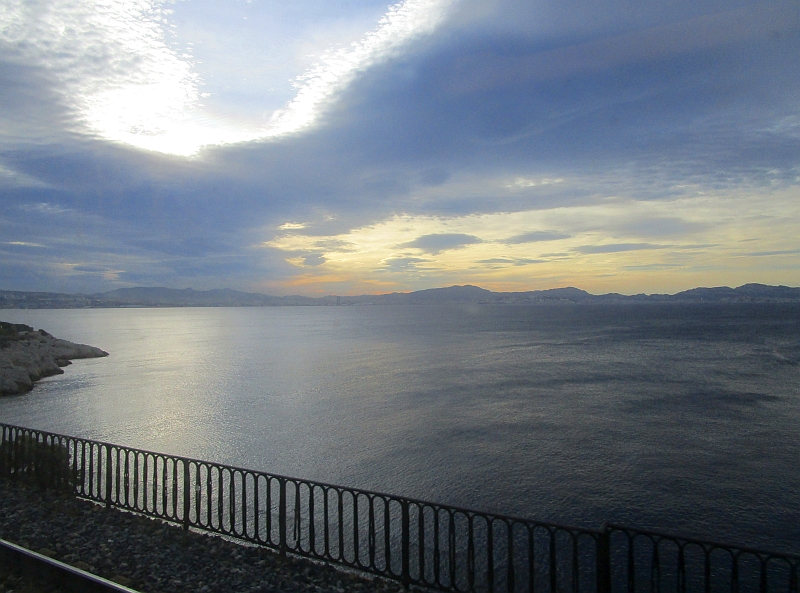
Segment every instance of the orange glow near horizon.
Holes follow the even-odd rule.
[[[261,247],[285,253],[285,260],[297,270],[293,277],[257,286],[284,294],[349,295],[407,292],[428,288],[470,284],[491,290],[514,292],[572,286],[594,293],[672,293],[699,286],[737,286],[748,283],[796,285],[800,282],[795,239],[797,224],[795,191],[787,190],[770,195],[771,208],[766,210],[762,201],[751,201],[751,194],[694,197],[663,202],[613,200],[592,205],[447,218],[424,216],[396,215],[388,219],[332,236],[305,235],[299,225],[284,225]]]

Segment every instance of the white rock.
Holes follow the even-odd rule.
[[[14,338],[8,340],[0,350],[0,395],[10,395],[24,393],[31,390],[35,381],[44,377],[60,374],[64,372],[60,367],[69,365],[72,359],[92,358],[108,356],[107,352],[91,346],[73,343],[55,338],[45,332],[34,332],[22,331]]]

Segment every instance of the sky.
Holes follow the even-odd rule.
[[[372,294],[469,284],[506,292],[574,286],[596,293],[672,293],[697,286],[737,286],[751,282],[800,286],[800,3],[796,0],[405,0],[393,4],[370,0],[1,0],[0,5],[0,289],[91,293],[131,286],[207,289],[226,288],[280,295]]]

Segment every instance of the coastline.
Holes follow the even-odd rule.
[[[37,331],[32,327],[24,324],[16,324],[0,321],[0,396],[17,395],[29,392],[36,381],[43,378],[64,373],[62,367],[68,366],[72,360],[80,359],[106,357],[108,353],[95,347],[59,339],[41,329]]]
[[[725,287],[698,287],[672,294],[644,294],[626,295],[617,293],[593,294],[575,287],[567,287],[517,292],[497,292],[470,285],[424,289],[411,292],[396,292],[383,294],[335,295],[316,297],[298,295],[278,296],[225,289],[206,290],[176,289],[161,287],[133,287],[92,294],[77,294],[0,290],[0,309],[53,309],[187,307],[239,307],[413,305],[454,303],[458,304],[531,305],[602,304],[642,304],[665,303],[685,304],[706,303],[800,303],[800,287],[778,286],[750,283],[735,288]]]

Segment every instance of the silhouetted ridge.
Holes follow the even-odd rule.
[[[754,283],[749,283],[736,288],[724,287],[717,287],[711,288],[701,287],[683,291],[669,297],[670,300],[713,301],[736,301],[747,302],[753,300],[766,300],[770,301],[789,300],[800,300],[800,288],[793,288],[785,286],[773,286]]]
[[[413,292],[408,294],[412,302],[472,302],[483,299],[493,294],[491,291],[478,287],[469,285],[441,288],[427,289]]]
[[[38,292],[0,291],[0,308],[71,308],[104,307],[257,306],[280,306],[299,305],[316,306],[341,305],[469,303],[484,304],[591,304],[614,303],[661,303],[665,302],[684,303],[765,303],[800,302],[800,288],[749,283],[736,288],[724,287],[699,287],[673,294],[625,295],[614,293],[595,295],[574,287],[569,287],[523,292],[494,292],[472,285],[456,286],[428,289],[407,293],[397,292],[389,294],[375,295],[309,297],[301,296],[277,296],[239,291],[227,288],[210,290],[174,289],[163,287],[140,287],[122,288],[95,294],[69,294]]]

